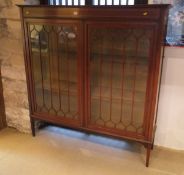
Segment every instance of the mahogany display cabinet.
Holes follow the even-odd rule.
[[[146,166],[149,164],[150,151],[153,145],[156,122],[156,115],[161,71],[163,56],[163,48],[168,11],[169,5],[148,5],[92,7],[87,6],[79,7],[51,6],[33,6],[19,5],[20,9],[22,22],[24,48],[25,54],[25,63],[29,98],[31,123],[33,137],[35,134],[35,128],[34,124],[36,120],[44,121],[63,126],[88,132],[101,134],[118,138],[133,140],[144,144],[147,149]]]

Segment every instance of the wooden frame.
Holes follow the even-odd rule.
[[[22,19],[22,23],[24,34],[24,39],[25,61],[29,98],[31,123],[33,137],[35,134],[34,120],[40,120],[88,132],[97,133],[124,139],[133,140],[142,143],[147,149],[146,165],[148,167],[151,148],[153,147],[154,138],[154,134],[156,126],[156,114],[159,90],[159,83],[161,75],[161,70],[163,57],[162,52],[163,40],[165,31],[165,27],[167,23],[167,19],[168,5],[137,5],[139,6],[103,7],[99,8],[81,7],[42,6],[20,6],[20,10]],[[150,44],[147,58],[149,59],[147,80],[146,86],[144,110],[144,114],[143,131],[139,134],[135,131],[130,132],[125,130],[119,130],[115,128],[103,127],[96,125],[91,125],[90,120],[91,120],[89,111],[92,109],[90,102],[90,64],[89,54],[91,46],[91,42],[89,36],[89,32],[92,26],[99,27],[100,25],[104,28],[122,29],[131,30],[131,31],[139,29],[142,31],[146,30],[151,31]],[[72,30],[76,27],[77,34],[77,38],[76,42],[78,43],[77,56],[79,62],[77,66],[78,71],[77,75],[79,84],[77,86],[79,90],[77,96],[79,99],[78,103],[79,115],[79,119],[77,123],[73,118],[66,118],[61,115],[59,116],[57,112],[53,114],[48,111],[39,111],[36,106],[37,102],[37,97],[35,87],[33,60],[31,35],[29,28],[31,23],[33,26],[32,32],[34,30],[40,35],[39,31],[34,25],[41,25],[43,29],[44,25],[50,25],[52,29],[48,31],[54,32],[58,30],[61,31],[60,26],[66,26],[61,33],[65,32],[67,24],[74,27]],[[60,55],[58,54],[64,53],[61,48],[55,50],[55,52],[52,51],[52,59],[56,59],[53,54]],[[40,55],[37,59],[42,59],[42,54],[40,40],[39,38],[39,51]],[[51,89],[49,92],[52,96],[52,84]],[[51,48],[53,48],[54,43],[53,41]],[[60,37],[59,32],[56,36]],[[43,73],[40,74],[43,78]],[[51,85],[53,80],[50,80]],[[71,46],[67,46],[68,49]]]

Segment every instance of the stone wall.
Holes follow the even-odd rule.
[[[26,81],[25,72],[23,52],[22,43],[22,36],[20,19],[18,6],[17,8],[15,4],[19,4],[23,3],[23,0],[0,0],[0,59],[2,63],[1,66],[3,86],[3,91],[5,102],[5,107],[7,122],[8,126],[14,127],[23,132],[30,132],[30,125],[29,116],[28,101],[26,85]]]

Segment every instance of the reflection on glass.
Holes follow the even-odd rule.
[[[99,0],[101,1],[97,0],[93,0],[93,5],[134,5],[134,0]]]
[[[68,6],[75,5],[85,5],[85,0],[49,0],[49,4],[52,5],[70,5]]]
[[[145,109],[146,87],[148,75],[150,39],[150,31],[141,29],[124,29],[118,28],[106,29],[102,27],[97,28],[91,27],[89,31],[90,47],[90,85],[91,115],[90,113],[92,123],[104,127],[135,132],[141,134],[143,131],[144,113]]]

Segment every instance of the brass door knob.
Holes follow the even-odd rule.
[[[148,12],[143,12],[143,16],[147,16],[148,14]]]
[[[79,12],[75,11],[74,10],[73,15],[77,16],[79,14],[77,13]]]
[[[28,15],[31,13],[28,11],[26,11],[25,14]]]

